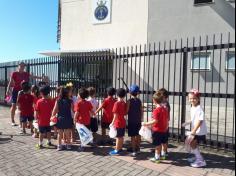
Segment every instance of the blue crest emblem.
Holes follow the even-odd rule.
[[[109,10],[108,9],[106,5],[106,1],[101,0],[97,2],[97,6],[98,5],[96,9],[95,10],[94,15],[97,20],[101,21],[105,19],[108,15]]]

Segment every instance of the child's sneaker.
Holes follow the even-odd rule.
[[[116,150],[114,150],[110,152],[109,151],[109,155],[114,156],[116,156],[120,154],[120,151]]]
[[[188,160],[187,161],[190,163],[194,163],[196,161],[196,157],[190,157],[186,159]]]
[[[78,152],[83,152],[85,150],[84,147],[80,146],[79,145]]]
[[[47,149],[48,148],[52,146],[53,146],[51,142],[48,141],[46,144]]]
[[[11,124],[12,126],[13,127],[18,126],[15,122]]]
[[[72,149],[71,145],[68,145],[67,143],[66,148],[67,150],[71,150]]]
[[[58,145],[57,147],[57,151],[62,151],[63,150],[63,146],[62,145]]]
[[[42,149],[43,148],[42,144],[36,144],[35,148],[36,146],[36,149]]]
[[[132,157],[136,157],[137,155],[137,153],[136,152],[132,152],[131,155]]]
[[[195,162],[191,164],[191,167],[197,168],[204,167],[206,166],[206,162],[203,160],[204,161],[198,160],[195,161]]]
[[[19,133],[19,134],[24,135],[26,134],[26,131],[25,130],[21,130]]]
[[[167,155],[165,154],[161,156],[161,160],[167,160]]]
[[[149,160],[152,162],[158,164],[160,163],[160,159],[158,159],[155,157],[154,157]]]
[[[140,148],[137,148],[136,151],[137,154],[140,154],[141,152]]]

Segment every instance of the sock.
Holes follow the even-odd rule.
[[[161,156],[165,156],[166,154],[166,152],[165,151],[161,151]]]
[[[160,155],[156,153],[155,152],[155,157],[156,159],[160,159]]]
[[[203,161],[203,158],[201,154],[200,153],[199,149],[197,147],[196,149],[192,149],[193,154],[195,155],[197,161],[198,160]]]
[[[40,147],[43,143],[42,141],[39,141],[39,142]]]

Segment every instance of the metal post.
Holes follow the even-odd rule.
[[[7,73],[7,66],[5,66],[5,94],[7,91],[8,84]]]
[[[58,86],[62,85],[61,84],[61,58],[58,58],[57,63],[58,61]],[[60,57],[60,56],[59,55],[59,57]]]
[[[182,81],[182,99],[181,116],[181,124],[185,122],[186,118],[186,106],[187,90],[187,71],[188,63],[187,65],[188,61],[188,52],[186,46],[183,51],[183,64]],[[181,139],[184,140],[185,134],[185,128],[181,127]]]

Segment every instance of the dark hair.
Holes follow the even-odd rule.
[[[163,96],[160,92],[156,92],[153,96],[153,100],[158,104],[162,103],[163,101]]]
[[[45,96],[49,95],[51,90],[50,86],[44,85],[46,86],[41,87],[40,89],[40,93],[41,93]]]
[[[96,89],[94,87],[90,87],[87,89],[89,93],[89,96],[94,96],[96,93]]]
[[[31,88],[31,92],[35,94],[37,98],[38,97],[40,96],[39,87],[37,85],[33,85]]]
[[[79,91],[79,95],[81,99],[85,99],[88,98],[89,94],[88,90],[84,88],[80,88]]]
[[[59,97],[61,99],[68,99],[69,97],[69,88],[65,87],[67,88],[62,87],[60,90]]]
[[[138,95],[138,92],[130,92],[130,96],[131,95],[135,97]]]
[[[43,87],[47,85],[48,84],[44,81],[40,81],[38,84],[39,87]]]
[[[21,85],[22,89],[24,93],[28,92],[31,88],[31,87],[29,83],[30,82],[22,82]]]
[[[116,89],[112,87],[108,88],[107,89],[107,95],[112,96],[114,96],[116,93]]]
[[[162,97],[168,98],[169,96],[169,92],[164,88],[159,89],[157,92],[159,92],[164,96]]]
[[[117,91],[117,96],[120,98],[124,98],[126,95],[126,90],[122,88],[119,88]]]

